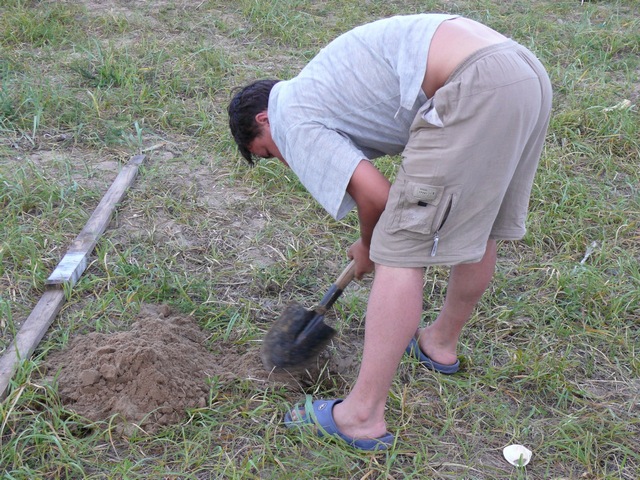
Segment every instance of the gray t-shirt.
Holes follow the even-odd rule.
[[[432,37],[441,23],[457,16],[440,14],[421,14],[391,17],[358,27],[338,37],[318,53],[296,77],[276,84],[270,94],[268,112],[272,137],[284,158],[310,194],[337,220],[343,217],[355,206],[346,189],[354,170],[361,160],[400,153],[408,141],[410,126],[419,108],[427,99],[421,88],[426,68],[428,52]]]

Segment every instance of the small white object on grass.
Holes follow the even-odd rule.
[[[602,109],[602,112],[609,112],[619,110],[629,110],[635,107],[630,100],[626,99],[613,106],[605,108]]]
[[[517,467],[523,467],[527,465],[530,461],[532,456],[532,452],[524,446],[515,444],[517,445],[510,445],[504,448],[503,451],[504,458],[511,464]]]

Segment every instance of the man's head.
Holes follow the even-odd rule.
[[[273,86],[280,80],[259,80],[248,85],[242,88],[234,94],[228,106],[229,126],[234,139],[242,156],[246,159],[249,164],[254,165],[253,154],[249,151],[249,147],[255,138],[261,134],[261,127],[256,120],[256,116],[260,113],[268,110],[268,105],[269,95]]]

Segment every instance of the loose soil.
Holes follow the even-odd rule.
[[[333,358],[329,351],[322,353],[317,365],[298,372],[266,371],[262,363],[259,344],[247,346],[217,341],[211,347],[207,346],[207,333],[201,329],[192,317],[172,313],[167,306],[146,305],[129,330],[106,334],[94,332],[75,336],[65,349],[49,354],[46,363],[47,374],[55,376],[61,401],[67,408],[92,421],[113,421],[120,433],[128,434],[135,430],[153,434],[163,427],[178,423],[184,419],[188,409],[206,408],[211,388],[216,388],[209,379],[216,377],[216,385],[240,379],[248,380],[264,386],[268,384],[300,387],[325,375],[351,375],[358,360],[343,352]]]

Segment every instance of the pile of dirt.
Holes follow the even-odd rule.
[[[48,376],[57,375],[58,392],[65,407],[92,421],[103,421],[113,419],[118,431],[125,434],[139,428],[148,433],[154,433],[163,427],[179,423],[185,418],[187,409],[205,408],[210,394],[210,378],[216,377],[218,385],[239,380],[248,380],[255,383],[257,389],[277,385],[290,387],[293,396],[301,394],[305,387],[331,377],[354,374],[357,366],[357,350],[352,342],[339,341],[321,355],[316,366],[301,372],[269,372],[264,369],[260,354],[260,344],[233,344],[229,342],[220,342],[207,346],[207,335],[192,317],[173,314],[168,307],[146,305],[129,330],[107,334],[94,332],[73,337],[64,350],[51,353],[45,364]]]
[[[261,363],[258,346],[245,347],[234,345],[218,345],[216,349],[225,353],[214,353],[205,346],[207,334],[201,330],[192,317],[173,315],[167,307],[152,307],[148,306],[128,331],[105,334],[96,332],[74,337],[65,349],[49,355],[45,366],[49,375],[58,374],[57,383],[61,400],[66,407],[93,421],[103,421],[115,416],[115,423],[126,430],[134,424],[150,434],[165,426],[177,423],[184,419],[186,409],[206,407],[210,388],[208,379],[214,376],[223,381],[247,377],[259,383],[284,381],[265,371]]]

